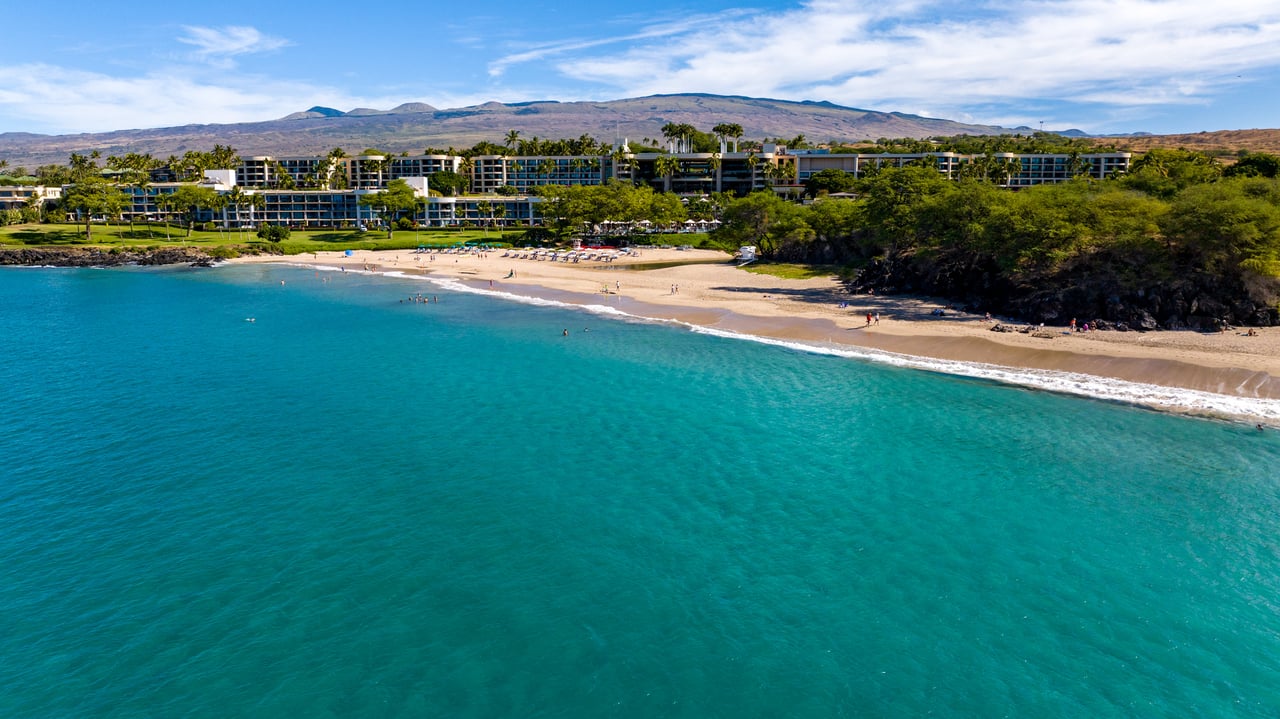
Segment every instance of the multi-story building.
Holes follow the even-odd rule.
[[[800,183],[821,170],[839,170],[862,176],[873,168],[902,167],[911,164],[929,163],[950,180],[965,176],[965,172],[984,173],[1003,187],[1016,188],[1066,181],[1079,175],[1101,180],[1129,170],[1132,154],[1123,152],[1066,154],[998,153],[990,155],[967,155],[950,152],[926,153],[889,153],[871,154],[800,152],[794,155],[798,162],[795,180]]]
[[[6,210],[21,209],[33,201],[42,205],[46,202],[60,199],[62,192],[62,187],[26,186],[0,186],[0,210]]]
[[[616,175],[613,159],[607,156],[479,156],[471,159],[470,170],[472,191],[483,193],[494,192],[505,186],[514,187],[519,194],[527,193],[535,187],[546,185],[599,185]]]
[[[821,151],[790,151],[781,145],[766,145],[759,151],[704,153],[680,152],[630,152],[624,144],[619,154],[595,156],[480,156],[471,158],[449,155],[392,156],[388,155],[280,157],[263,156],[243,157],[235,170],[207,171],[204,184],[225,195],[238,194],[238,204],[200,211],[198,219],[233,226],[276,224],[295,227],[356,227],[375,221],[376,212],[360,203],[361,196],[384,189],[391,180],[405,180],[425,202],[414,220],[427,226],[509,226],[535,222],[539,200],[531,191],[543,185],[600,185],[612,179],[640,184],[690,197],[725,192],[741,195],[762,190],[796,192],[811,175],[824,170],[839,170],[862,176],[879,168],[926,164],[950,179],[978,175],[1013,189],[1067,180],[1080,175],[1100,179],[1129,170],[1130,153],[965,155],[956,153],[829,153]],[[150,184],[121,187],[130,200],[123,214],[130,219],[156,219],[163,215],[157,199],[183,186],[162,170],[154,173]],[[460,197],[430,197],[426,187],[431,176],[441,171],[469,175],[471,193]],[[0,188],[0,209],[23,204],[35,193],[45,200],[59,197],[62,188]]]

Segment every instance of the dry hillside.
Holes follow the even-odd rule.
[[[1242,150],[1280,154],[1280,129],[1248,129],[1168,135],[1144,135],[1120,137],[1098,138],[1099,143],[1109,144],[1113,143],[1123,149],[1135,152],[1144,152],[1153,148],[1178,148],[1205,152],[1218,156],[1234,156]]]

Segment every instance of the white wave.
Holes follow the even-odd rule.
[[[809,353],[828,355],[956,376],[967,377],[1093,399],[1219,417],[1260,419],[1280,425],[1280,400],[1234,396],[1198,390],[1176,388],[1079,373],[1007,366],[905,355],[869,348],[830,345],[779,339],[707,327],[678,320],[648,317],[627,312],[608,305],[573,303],[469,285],[455,278],[429,275],[409,275],[399,271],[381,273],[399,279],[431,282],[445,290],[488,296],[530,305],[565,308],[629,321],[679,325],[696,333],[775,346]]]
[[[762,343],[810,353],[831,355],[951,375],[962,376],[1101,400],[1216,416],[1257,418],[1280,423],[1280,400],[1233,396],[1198,390],[1168,387],[1080,373],[1007,366],[905,355],[867,348],[839,347],[776,339],[692,325],[688,325],[693,332]]]

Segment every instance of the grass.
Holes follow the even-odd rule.
[[[747,272],[771,276],[783,279],[808,279],[837,276],[841,275],[845,268],[835,265],[809,265],[789,263],[761,263],[757,262],[743,267]]]
[[[268,248],[252,231],[231,229],[210,231],[194,230],[188,238],[185,227],[137,224],[133,225],[93,224],[92,239],[86,239],[83,225],[59,224],[31,224],[0,227],[0,247],[64,247],[69,246],[138,249],[179,246],[207,249],[222,247],[246,249],[250,251]],[[327,230],[293,230],[289,239],[280,243],[277,249],[285,254],[297,254],[323,251],[415,249],[419,246],[448,247],[467,242],[484,242],[522,246],[524,229],[497,230],[465,229],[396,230],[392,239],[388,239],[385,231]],[[654,244],[691,245],[697,247],[712,247],[705,233],[645,236],[631,239]]]
[[[109,248],[117,247],[141,249],[156,247],[184,246],[200,248],[227,247],[264,247],[253,232],[234,230],[211,231],[194,230],[188,238],[184,227],[157,225],[93,225],[92,239],[86,239],[83,225],[57,224],[30,224],[0,227],[0,246],[51,247],[75,246]],[[289,239],[280,244],[280,249],[287,254],[346,249],[412,249],[422,245],[447,247],[466,242],[510,243],[518,239],[519,233],[477,230],[399,230],[388,240],[385,231],[363,232],[352,230],[294,230]]]

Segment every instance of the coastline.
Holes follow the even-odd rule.
[[[934,299],[904,296],[850,295],[834,277],[794,280],[752,273],[735,267],[726,253],[711,250],[640,249],[638,256],[623,255],[610,262],[586,261],[571,263],[504,257],[502,249],[482,254],[420,254],[410,250],[330,252],[291,256],[238,257],[230,263],[280,263],[382,273],[420,279],[459,282],[462,287],[600,308],[641,318],[679,322],[707,331],[824,348],[837,353],[885,353],[908,361],[894,362],[947,373],[946,362],[990,366],[996,382],[1004,369],[1054,374],[1070,384],[1073,377],[1098,378],[1150,386],[1153,397],[1166,389],[1206,393],[1230,400],[1251,400],[1252,409],[1211,409],[1164,399],[1154,404],[1165,410],[1280,424],[1280,328],[1261,328],[1253,338],[1240,331],[1221,333],[1182,331],[1069,333],[1065,327],[1048,327],[1037,333],[993,332],[984,317],[946,310],[945,317],[931,314],[944,306]],[[1274,403],[1276,412],[1258,410]]]

